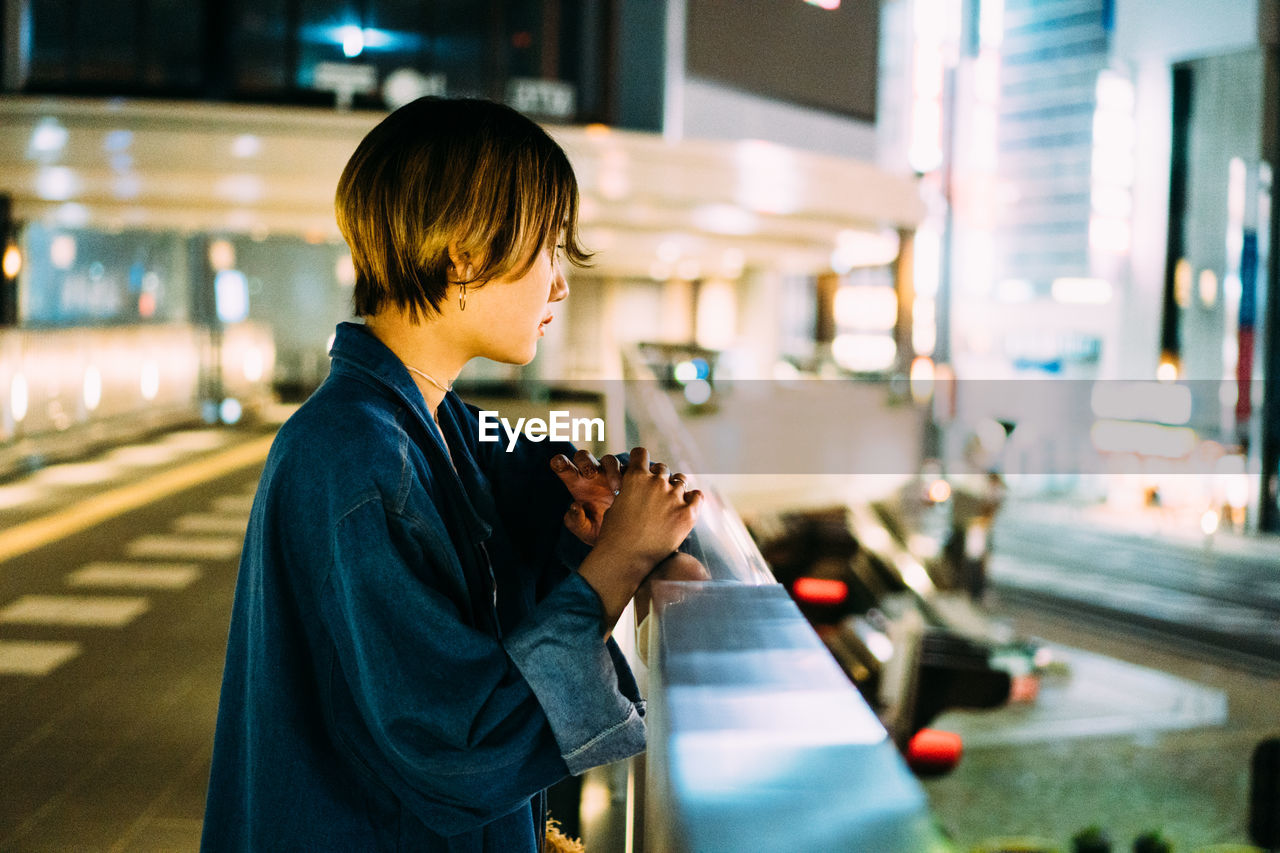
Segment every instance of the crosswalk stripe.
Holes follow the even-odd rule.
[[[177,535],[152,534],[138,537],[127,544],[125,549],[128,556],[136,558],[222,560],[232,559],[240,554],[243,542],[242,537],[187,536]]]
[[[0,623],[117,627],[123,627],[149,609],[149,601],[146,597],[25,595],[0,610]]]
[[[40,676],[46,675],[59,666],[78,655],[81,650],[81,645],[75,642],[61,641],[20,641],[0,640],[0,675],[17,675]]]
[[[175,531],[185,533],[206,533],[235,534],[242,537],[245,532],[247,523],[243,517],[218,514],[197,513],[184,515],[175,520],[172,526]]]
[[[113,587],[163,589],[184,589],[200,577],[200,569],[194,564],[102,563],[91,563],[69,574],[66,579],[69,585],[75,587]]]
[[[31,476],[30,480],[33,484],[45,486],[70,486],[93,485],[110,481],[121,474],[120,466],[107,462],[81,462],[57,464],[42,469]]]
[[[10,509],[32,503],[43,498],[49,493],[47,488],[27,483],[20,483],[0,487],[0,510]]]
[[[245,467],[263,462],[274,436],[265,436],[239,446],[233,447],[218,454],[159,474],[146,480],[99,494],[44,517],[7,529],[0,545],[0,563],[11,559],[131,510]]]
[[[183,453],[182,448],[155,443],[139,445],[128,445],[114,449],[107,454],[106,458],[113,463],[133,467],[147,467],[156,466],[168,463],[178,458]]]

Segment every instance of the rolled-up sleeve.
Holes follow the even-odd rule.
[[[506,650],[537,697],[560,747],[562,757],[571,772],[578,775],[591,767],[623,759],[645,750],[644,707],[629,669],[611,639],[602,643],[601,603],[597,594],[582,577],[572,572],[506,640]]]
[[[571,772],[630,755],[644,748],[642,707],[623,693],[631,674],[621,679],[601,634],[600,603],[594,591],[575,573],[556,585],[503,642],[466,622],[456,588],[451,588],[451,546],[442,533],[418,528],[410,535],[379,501],[369,501],[344,517],[336,533],[333,564],[320,603],[334,653],[326,714],[351,757],[394,791],[427,825],[449,834],[469,830],[524,805],[533,794]]]

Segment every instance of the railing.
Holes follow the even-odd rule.
[[[786,592],[774,579],[735,511],[704,483],[707,498],[690,550],[706,564],[711,582],[655,582],[648,637],[649,752],[628,785],[638,803],[626,842],[627,850],[661,853],[716,851],[872,850],[917,853],[949,849],[932,822],[923,790],[909,771],[881,723],[837,665]],[[626,414],[633,437],[675,468],[697,472],[697,453],[664,391],[635,358],[628,363]]]

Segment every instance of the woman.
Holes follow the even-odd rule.
[[[625,467],[557,443],[480,443],[477,415],[449,389],[457,373],[474,356],[526,364],[567,290],[556,248],[577,264],[588,258],[577,240],[577,183],[564,153],[538,126],[506,107],[485,102],[423,99],[397,110],[368,134],[346,166],[336,196],[337,217],[356,266],[355,311],[366,322],[341,324],[333,344],[331,376],[281,429],[266,464],[248,528],[232,616],[203,837],[205,850],[373,850],[532,851],[540,848],[545,823],[544,788],[566,776],[644,749],[643,701],[609,631],[641,582],[690,533],[702,496],[637,447]]]

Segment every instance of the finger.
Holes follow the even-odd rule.
[[[591,453],[585,449],[581,449],[576,452],[573,460],[576,467],[584,478],[593,478],[599,470],[599,463]]]
[[[703,494],[699,489],[693,489],[685,492],[683,497],[686,504],[687,505],[696,509],[700,506],[703,500]]]
[[[664,463],[660,462],[650,464],[650,472],[659,478],[659,479],[666,480],[669,474],[668,466]]]
[[[558,478],[566,488],[572,493],[581,478],[577,468],[564,456],[561,455],[551,459],[551,467]]]
[[[649,470],[649,458],[648,451],[642,447],[636,447],[631,451],[628,472],[629,475],[645,475]]]
[[[678,488],[685,488],[687,484],[686,474],[678,472],[671,475],[669,479],[672,485]]]
[[[607,454],[600,461],[600,467],[605,476],[609,488],[616,492],[621,488],[622,480],[622,469],[619,461],[617,457],[611,454]]]
[[[576,473],[576,470],[567,456],[563,454],[558,454],[549,460],[550,467],[558,474],[562,475]]]

